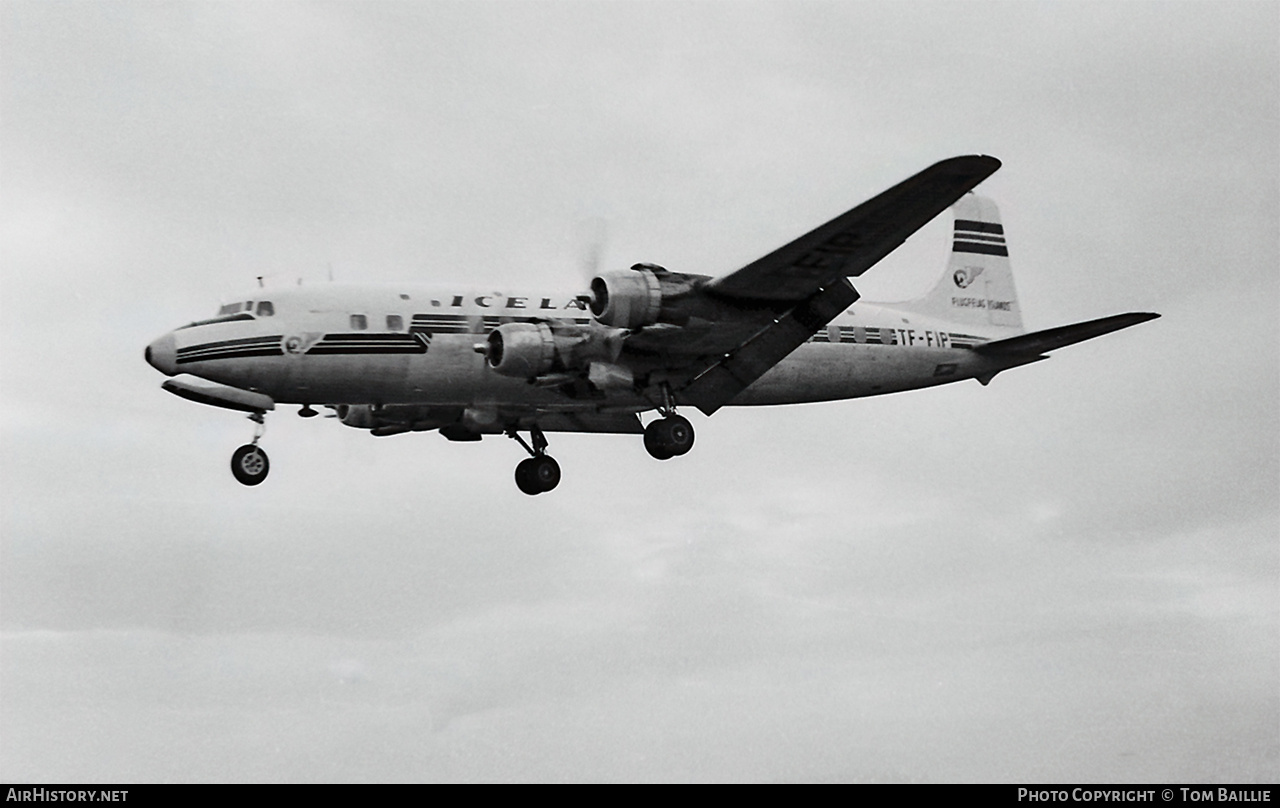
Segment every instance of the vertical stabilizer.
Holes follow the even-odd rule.
[[[960,324],[996,327],[1014,333],[1023,331],[1022,318],[1010,265],[1007,245],[997,206],[989,199],[969,193],[952,207],[955,217],[952,247],[946,273],[927,295],[902,306],[919,313]]]

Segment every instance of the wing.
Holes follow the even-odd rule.
[[[699,291],[742,313],[736,317],[719,318],[711,332],[726,339],[713,351],[705,349],[716,337],[689,340],[702,348],[702,355],[671,376],[670,383],[678,398],[711,415],[798,347],[859,297],[847,278],[860,275],[1001,166],[993,156],[959,156],[939,162],[853,209],[733,273],[702,285]],[[688,345],[681,345],[680,328],[664,336],[670,347],[669,356],[688,355]],[[651,350],[657,347],[652,336],[646,346]]]
[[[903,243],[910,236],[1001,167],[1000,161],[990,156],[971,155],[951,158],[937,163],[849,211],[742,268],[707,284],[703,289],[713,294],[745,301],[805,301],[822,288],[845,278],[859,276]]]

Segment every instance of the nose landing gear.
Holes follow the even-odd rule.
[[[518,433],[514,427],[507,429],[506,434],[521,444],[531,456],[518,464],[515,471],[516,486],[525,494],[534,495],[550,491],[557,487],[561,479],[561,473],[559,465],[554,459],[545,453],[548,444],[543,432],[536,425],[531,428],[532,447]]]
[[[255,412],[248,417],[255,423],[255,434],[251,443],[241,446],[233,453],[231,461],[231,470],[237,481],[246,486],[258,485],[265,480],[269,471],[269,461],[265,452],[257,445],[265,431],[264,413]]]

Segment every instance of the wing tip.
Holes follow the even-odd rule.
[[[1153,312],[1128,312],[1123,314],[1112,316],[1115,321],[1122,324],[1117,328],[1125,328],[1160,318],[1163,315]]]
[[[967,174],[979,174],[986,176],[992,174],[1002,166],[1002,161],[993,156],[982,154],[969,154],[967,155],[960,155],[943,160],[935,164],[934,168],[946,167],[954,168]]]

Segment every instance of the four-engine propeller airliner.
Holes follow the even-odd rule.
[[[709,416],[724,406],[817,402],[876,395],[971,379],[985,384],[1002,371],[1046,358],[1045,352],[1153,319],[1158,314],[1134,312],[1028,333],[1024,331],[997,206],[971,190],[1001,166],[989,155],[946,159],[761,258],[722,277],[680,273],[646,262],[593,278],[588,293],[552,294],[407,285],[317,285],[258,290],[222,305],[215,317],[191,323],[155,339],[145,350],[146,361],[169,377],[162,388],[189,400],[249,413],[256,426],[253,441],[235,450],[230,466],[244,485],[260,484],[268,474],[268,458],[259,445],[266,413],[280,404],[300,404],[299,416],[314,417],[317,404],[332,408],[343,424],[382,436],[436,429],[449,440],[468,441],[505,432],[531,455],[516,466],[516,485],[528,495],[550,491],[560,482],[560,467],[547,452],[549,431],[641,434],[648,453],[663,460],[686,454],[694,444],[694,430],[677,408],[691,405]],[[947,270],[929,293],[914,301],[885,305],[863,303],[848,279],[860,276],[949,206],[954,208],[954,232]],[[639,415],[652,411],[658,415],[643,426]]]

